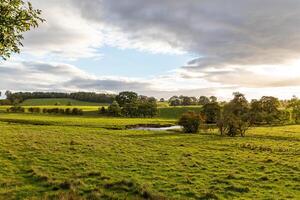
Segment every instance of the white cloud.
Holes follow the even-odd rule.
[[[157,77],[150,80],[128,80],[116,78],[112,83],[110,78],[97,77],[87,74],[82,78],[83,73],[69,65],[60,65],[57,69],[57,64],[50,63],[51,67],[44,64],[45,68],[30,68],[28,62],[14,68],[16,77],[23,73],[27,83],[36,82],[37,88],[70,89],[94,89],[99,84],[103,84],[102,89],[113,90],[133,88],[141,92],[150,93],[155,91],[168,93],[188,91],[192,94],[196,94],[208,92],[207,88],[213,88],[212,91],[225,96],[234,89],[248,92],[254,95],[253,88],[257,88],[261,91],[278,91],[278,96],[289,91],[288,87],[296,88],[300,87],[298,64],[293,61],[300,59],[300,0],[294,0],[225,0],[204,0],[200,1],[190,0],[181,1],[169,0],[91,0],[87,1],[77,0],[33,0],[34,6],[42,9],[47,22],[37,29],[25,35],[25,52],[31,54],[45,58],[61,59],[100,58],[96,48],[106,45],[125,49],[129,48],[158,53],[173,53],[178,54],[186,52],[192,53],[198,57],[168,76]],[[4,74],[11,69],[2,65],[1,78],[6,77],[6,81],[10,84],[9,74]],[[57,71],[65,76],[53,74],[47,68]],[[297,89],[290,89],[291,93],[296,93]],[[66,75],[70,70],[72,74]],[[43,79],[43,73],[47,74]],[[6,86],[10,85],[2,81]],[[81,80],[77,82],[73,80]]]

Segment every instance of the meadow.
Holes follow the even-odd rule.
[[[205,133],[193,134],[184,134],[179,131],[145,131],[129,130],[125,128],[137,124],[159,124],[163,125],[176,123],[174,119],[95,118],[84,116],[59,116],[24,114],[1,114],[0,115],[0,198],[5,199],[300,199],[300,125],[288,126],[250,128],[245,137],[222,137],[214,130]]]

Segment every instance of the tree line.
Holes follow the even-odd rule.
[[[112,94],[99,93],[89,92],[81,92],[69,93],[49,92],[15,92],[15,93],[8,91],[5,92],[5,93],[7,101],[4,103],[16,104],[20,103],[28,99],[50,98],[68,98],[82,101],[100,103],[112,103],[114,100],[116,95]]]
[[[181,95],[179,96],[172,96],[168,101],[169,105],[172,106],[182,106],[199,105],[204,105],[208,103],[213,103],[218,101],[217,97],[213,96],[208,97],[204,96],[200,96],[199,98],[186,96]],[[162,99],[161,100],[162,102]]]

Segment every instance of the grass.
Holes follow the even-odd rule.
[[[222,137],[213,132],[191,135],[173,131],[165,132],[122,130],[116,130],[106,129],[115,126],[120,128],[128,125],[144,123],[173,123],[175,120],[157,119],[133,119],[111,118],[70,117],[21,114],[0,114],[0,197],[4,199],[170,199],[297,199],[300,195],[300,126],[268,127],[252,128],[243,139],[239,137],[234,138]],[[34,125],[37,121],[42,124]]]
[[[21,103],[21,106],[54,106],[57,104],[61,105],[62,106],[67,106],[70,102],[72,106],[96,106],[109,105],[107,104],[96,103],[90,102],[80,101],[72,99],[66,98],[46,98],[42,99],[28,99]]]

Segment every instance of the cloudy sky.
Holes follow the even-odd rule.
[[[25,34],[24,46],[20,55],[15,55],[8,61],[0,61],[0,90],[25,91],[78,91],[117,92],[127,90],[132,90],[142,94],[166,98],[176,94],[180,94],[192,96],[209,95],[215,95],[223,99],[228,99],[235,90],[246,94],[250,98],[257,98],[263,95],[271,95],[283,98],[289,98],[293,95],[300,95],[300,0],[218,0],[121,0],[31,0],[34,6],[43,11],[43,16],[47,21],[38,28]]]

